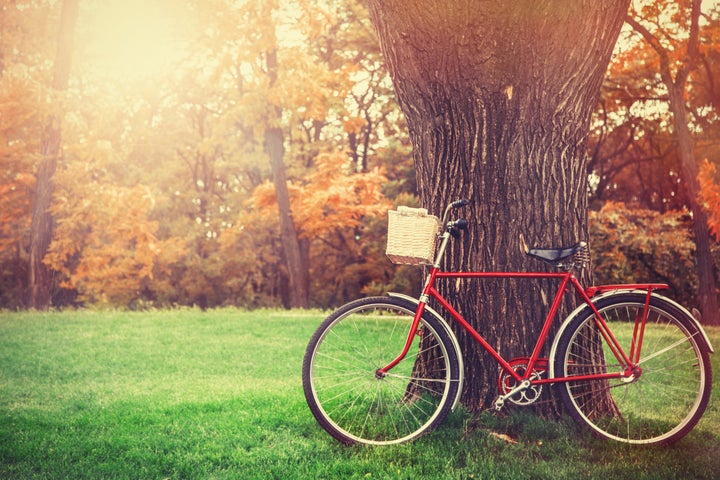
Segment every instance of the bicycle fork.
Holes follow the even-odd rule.
[[[430,270],[425,281],[422,294],[419,298],[419,300],[406,342],[401,353],[391,362],[384,367],[378,369],[375,374],[376,378],[381,379],[385,377],[388,371],[394,367],[406,356],[410,349],[414,338],[417,333],[420,321],[425,311],[425,308],[430,298],[429,292],[432,291],[436,275],[439,270],[438,264],[447,245],[449,235],[447,232],[442,236],[442,240],[436,263]]]
[[[397,365],[406,356],[410,349],[414,338],[417,333],[420,321],[424,312],[426,303],[424,302],[420,302],[415,312],[414,318],[410,328],[409,333],[402,351],[394,360],[384,367],[378,369],[375,373],[376,378],[381,379],[385,377],[388,371]]]

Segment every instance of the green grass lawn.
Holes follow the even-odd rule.
[[[338,444],[317,425],[305,404],[301,384],[301,363],[306,343],[324,315],[319,312],[241,311],[228,309],[205,312],[188,310],[135,313],[117,312],[0,313],[0,479],[152,478],[251,479],[419,478],[476,479],[504,478],[569,479],[720,478],[720,393],[717,384],[707,413],[695,430],[673,447],[633,448],[592,438],[568,422],[548,423],[526,413],[499,418],[488,415],[474,419],[460,411],[453,414],[438,431],[409,444],[383,448],[347,447]],[[716,347],[720,347],[720,329],[707,329]],[[720,353],[711,357],[716,377],[720,376]],[[507,443],[492,433],[510,434],[518,443]]]

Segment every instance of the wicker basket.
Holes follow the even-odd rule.
[[[388,212],[388,234],[386,254],[393,263],[415,265],[430,264],[434,261],[435,246],[440,223],[438,218],[428,214],[426,209],[399,206],[396,212],[392,210]]]

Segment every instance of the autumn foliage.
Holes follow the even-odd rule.
[[[642,208],[630,208],[626,204],[617,202],[607,202],[598,212],[590,212],[590,232],[593,243],[593,262],[595,274],[595,284],[613,284],[626,282],[632,280],[649,279],[671,285],[673,297],[687,304],[692,302],[697,285],[694,269],[693,253],[694,247],[689,228],[690,216],[687,210],[671,210],[664,213]]]
[[[54,181],[52,241],[44,262],[53,269],[52,305],[58,307],[96,305],[130,308],[233,305],[252,307],[288,305],[287,267],[278,221],[277,199],[265,140],[268,129],[279,128],[283,134],[283,159],[292,216],[309,282],[309,305],[328,308],[359,296],[393,290],[409,292],[417,290],[417,270],[392,266],[384,256],[386,212],[398,204],[417,205],[414,171],[405,121],[397,106],[364,2],[303,0],[286,3],[260,0],[234,1],[145,2],[147,8],[163,8],[164,28],[171,25],[180,39],[168,69],[122,70],[121,64],[101,64],[97,58],[120,58],[121,51],[93,52],[92,42],[103,14],[101,2],[81,2],[70,85],[66,91],[51,95],[52,66],[61,1],[31,0],[0,6],[0,308],[25,308],[27,299],[29,235],[43,125],[51,115],[62,121],[62,148]],[[590,157],[591,241],[597,282],[667,281],[682,302],[694,303],[693,244],[671,126],[652,51],[625,34],[627,43],[616,51],[592,125]],[[687,99],[697,158],[706,158],[700,170],[701,201],[707,210],[717,262],[720,236],[719,121],[720,11],[703,11],[699,60],[691,75]],[[672,30],[666,39],[682,38],[683,3],[658,1],[648,3]],[[267,69],[270,52],[276,52],[277,76],[271,83]]]
[[[720,182],[718,182],[719,175],[715,164],[706,160],[701,164],[699,179],[701,189],[700,192],[700,199],[704,206],[708,212],[708,228],[716,240],[720,242]]]

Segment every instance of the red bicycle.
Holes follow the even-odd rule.
[[[436,217],[401,207],[390,216],[388,255],[398,263],[429,263],[430,267],[419,299],[398,294],[360,299],[344,305],[327,317],[312,336],[305,354],[302,373],[304,393],[314,417],[327,432],[341,442],[379,445],[394,444],[411,440],[437,427],[457,404],[462,390],[464,366],[458,341],[444,318],[427,304],[433,300],[495,359],[499,366],[499,393],[494,407],[499,410],[508,402],[523,406],[537,401],[546,385],[557,389],[572,418],[604,438],[632,444],[670,444],[690,432],[704,413],[711,393],[710,341],[697,320],[682,306],[656,292],[668,286],[654,283],[583,287],[573,273],[589,261],[588,246],[582,242],[571,248],[530,249],[528,255],[559,267],[559,272],[443,272],[439,267],[449,241],[467,227],[466,219],[448,220],[451,211],[470,203],[464,199],[447,206],[441,223]],[[437,279],[467,279],[472,278],[506,278],[553,279],[560,283],[533,350],[525,357],[506,360],[451,305],[435,287]],[[578,295],[581,304],[567,317],[552,340],[548,358],[542,358],[551,328],[566,290]],[[440,243],[434,256],[436,238]]]

